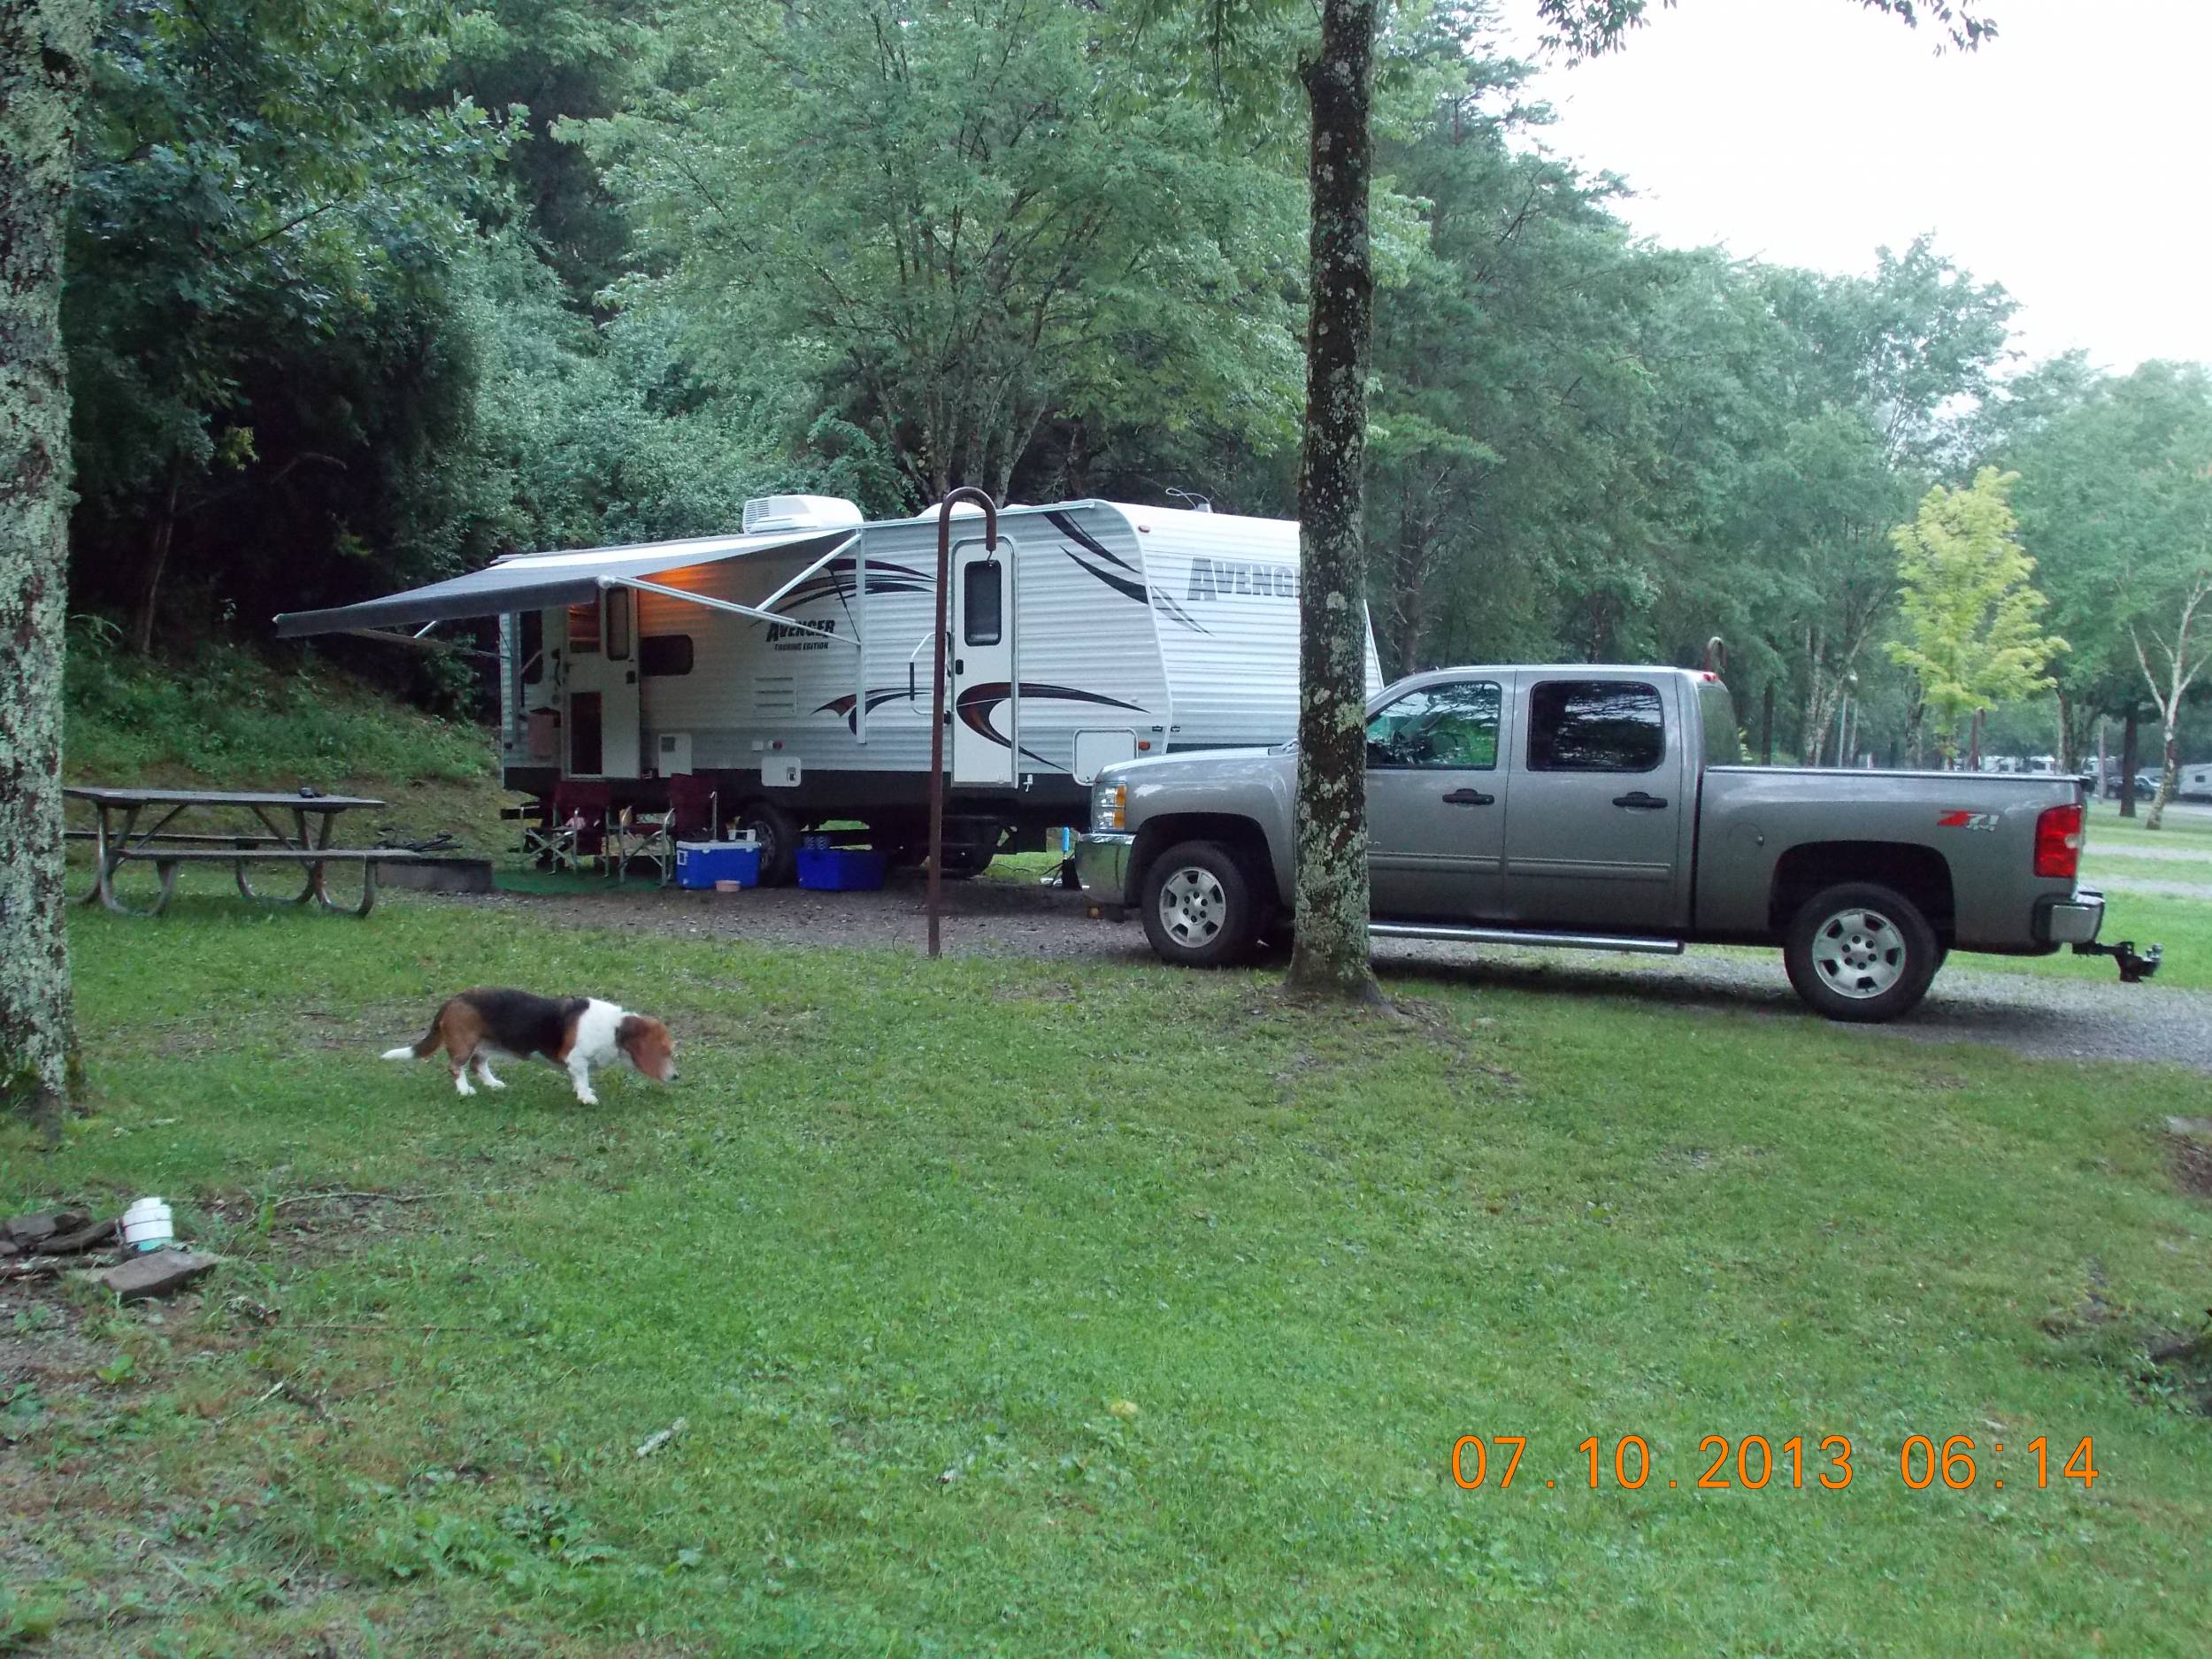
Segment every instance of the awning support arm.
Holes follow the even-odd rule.
[[[663,596],[672,600],[809,634],[861,649],[862,642],[856,638],[849,637],[753,606],[699,595],[643,579],[609,576],[598,579],[601,588],[620,587]]]
[[[853,547],[859,540],[857,535],[847,537],[795,574],[757,604],[761,610],[771,611],[795,589],[828,566],[832,561]]]

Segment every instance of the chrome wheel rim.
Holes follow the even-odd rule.
[[[1856,1000],[1874,999],[1893,988],[1903,976],[1907,959],[1906,942],[1896,925],[1880,911],[1854,907],[1831,915],[1815,933],[1811,949],[1812,961],[1824,983],[1839,995]]]
[[[1202,948],[1220,934],[1226,918],[1228,903],[1224,886],[1211,872],[1200,866],[1186,866],[1172,872],[1163,885],[1158,900],[1158,915],[1164,933],[1179,945],[1192,949]]]

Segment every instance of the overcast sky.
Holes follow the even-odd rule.
[[[2212,360],[2212,0],[1984,0],[2001,34],[1975,54],[1932,55],[1935,35],[1863,10],[1855,0],[1684,0],[1670,12],[1653,0],[1651,22],[1617,56],[1573,67],[1547,65],[1536,87],[1561,117],[1543,141],[1551,150],[1624,176],[1640,193],[1620,209],[1637,229],[1671,245],[1723,244],[1737,254],[1839,272],[1868,271],[1878,246],[1902,249],[1922,230],[1979,279],[2000,280],[2020,303],[2016,343],[2037,357],[2078,345],[2106,366],[2124,370],[2150,357]],[[1535,56],[1532,0],[1501,0],[1501,19],[1519,50]]]

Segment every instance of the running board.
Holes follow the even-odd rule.
[[[1371,936],[1480,944],[1577,949],[1640,954],[1678,956],[1686,949],[1683,941],[1639,937],[1566,933],[1455,926],[1378,922],[1369,925]]]

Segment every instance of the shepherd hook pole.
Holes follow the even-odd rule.
[[[926,881],[927,954],[932,960],[941,956],[941,891],[947,716],[947,660],[950,581],[950,525],[954,505],[964,501],[980,505],[985,516],[986,551],[995,552],[997,541],[997,505],[987,492],[972,487],[956,487],[940,503],[939,522],[929,810],[929,860]]]

